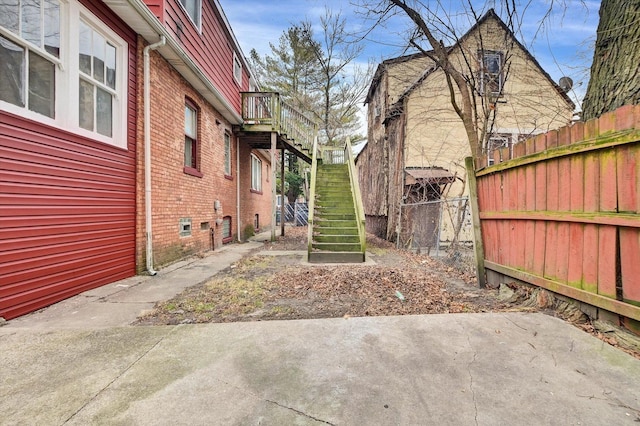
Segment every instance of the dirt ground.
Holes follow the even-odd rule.
[[[189,288],[178,296],[158,305],[154,312],[140,319],[138,324],[145,325],[247,321],[360,316],[393,315],[497,311],[530,309],[499,301],[497,289],[478,289],[474,274],[440,260],[395,249],[393,245],[383,240],[370,236],[368,240],[368,251],[373,265],[312,265],[305,262],[306,228],[287,228],[286,236],[273,243],[265,243],[264,247],[218,274],[206,284]]]
[[[508,283],[498,288],[478,288],[471,260],[464,262],[465,256],[437,259],[396,249],[391,243],[369,235],[367,250],[371,264],[355,265],[314,265],[306,262],[306,227],[287,228],[285,237],[279,237],[275,243],[265,242],[264,246],[218,274],[207,283],[189,288],[170,300],[157,304],[153,311],[138,319],[135,325],[168,325],[202,323],[397,315],[474,312],[541,311],[564,319],[610,344],[616,346],[640,359],[640,339],[617,327],[591,320],[574,305],[557,299],[544,290],[525,288]]]

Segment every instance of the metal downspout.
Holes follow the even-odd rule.
[[[237,199],[236,208],[236,213],[237,219],[236,221],[238,242],[242,242],[241,227],[241,220],[240,213],[241,209],[240,196],[240,138],[236,135],[236,195]]]
[[[157,271],[153,269],[153,253],[152,230],[151,188],[151,158],[150,117],[150,87],[149,52],[158,48],[166,44],[166,38],[162,34],[158,42],[147,46],[143,49],[144,73],[143,89],[144,117],[144,143],[145,175],[145,210],[146,244],[146,268],[149,274],[153,276],[157,274]]]

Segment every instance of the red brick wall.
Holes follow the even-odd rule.
[[[235,240],[237,233],[237,183],[238,175],[236,155],[237,147],[231,124],[201,96],[156,52],[151,52],[151,139],[152,209],[154,266],[159,267],[196,253],[212,249],[210,228],[214,230],[214,250],[222,246],[222,217],[232,216],[232,232]],[[140,88],[138,92],[138,124],[137,189],[137,238],[136,259],[138,272],[145,270],[145,215],[143,105],[143,67],[139,66]],[[186,98],[195,103],[199,110],[198,136],[200,144],[198,156],[200,177],[184,173],[184,111]],[[243,213],[242,229],[244,222],[252,223],[254,210],[258,209],[262,218],[262,209],[270,205],[270,189],[264,186],[264,196],[252,193],[242,205],[249,210]],[[240,173],[242,186],[241,197],[250,190],[250,160],[248,148],[241,143]],[[224,134],[226,130],[231,134],[232,156],[232,177],[224,176]],[[191,236],[180,236],[180,218],[191,218]],[[140,39],[139,64],[143,64],[142,51],[144,43]],[[214,204],[217,199],[221,205],[221,210],[214,211]],[[203,223],[208,223],[209,227],[200,228]]]
[[[263,231],[271,227],[272,182],[269,152],[253,150],[245,144],[241,144],[240,152],[241,170],[240,174],[241,184],[240,194],[241,218],[240,230],[244,239],[247,226],[254,224],[256,214],[259,214],[259,231]],[[251,152],[262,160],[262,193],[257,193],[251,190]]]

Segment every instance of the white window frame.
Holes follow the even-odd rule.
[[[509,158],[507,159],[502,159],[502,161],[505,161],[513,157],[513,139],[512,135],[506,134],[497,134],[490,137],[487,142],[487,165],[494,165],[493,153],[497,150],[507,147],[509,148]]]
[[[201,32],[202,16],[202,0],[195,0],[197,8],[197,17],[192,17],[189,13],[187,7],[183,3],[183,1],[190,1],[188,0],[179,0],[178,3],[183,10],[185,14],[189,19],[192,24],[196,27],[199,32]]]
[[[233,54],[233,75],[234,79],[238,85],[242,86],[242,63],[235,52]]]
[[[262,160],[255,155],[251,153],[251,190],[259,192],[263,191],[262,190]]]
[[[485,95],[485,86],[486,76],[497,74],[498,91],[488,91],[486,94],[493,97],[502,96],[504,88],[504,56],[502,52],[498,51],[481,51],[479,53],[479,65],[480,69],[479,76],[479,89],[481,95]],[[486,57],[497,57],[499,65],[499,73],[488,73],[485,66]]]
[[[129,71],[128,56],[128,44],[119,36],[76,0],[60,0],[60,58],[56,60],[55,83],[54,119],[19,106],[0,100],[0,109],[33,121],[70,132],[97,141],[124,149],[128,148],[127,125],[128,76]],[[79,124],[79,24],[80,18],[116,47],[116,85],[112,107],[113,112],[112,133],[111,137],[81,128]],[[14,42],[18,39],[21,46],[25,46],[43,56],[41,52],[32,45],[7,30],[0,28],[0,34]],[[56,58],[51,55],[46,55],[47,59]]]

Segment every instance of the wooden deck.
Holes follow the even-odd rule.
[[[276,133],[277,149],[287,150],[294,153],[306,162],[311,164],[312,156],[313,141],[318,131],[317,124],[282,100],[277,92],[242,92],[242,112],[243,124],[234,130],[240,137],[254,149],[271,149],[271,134]]]

